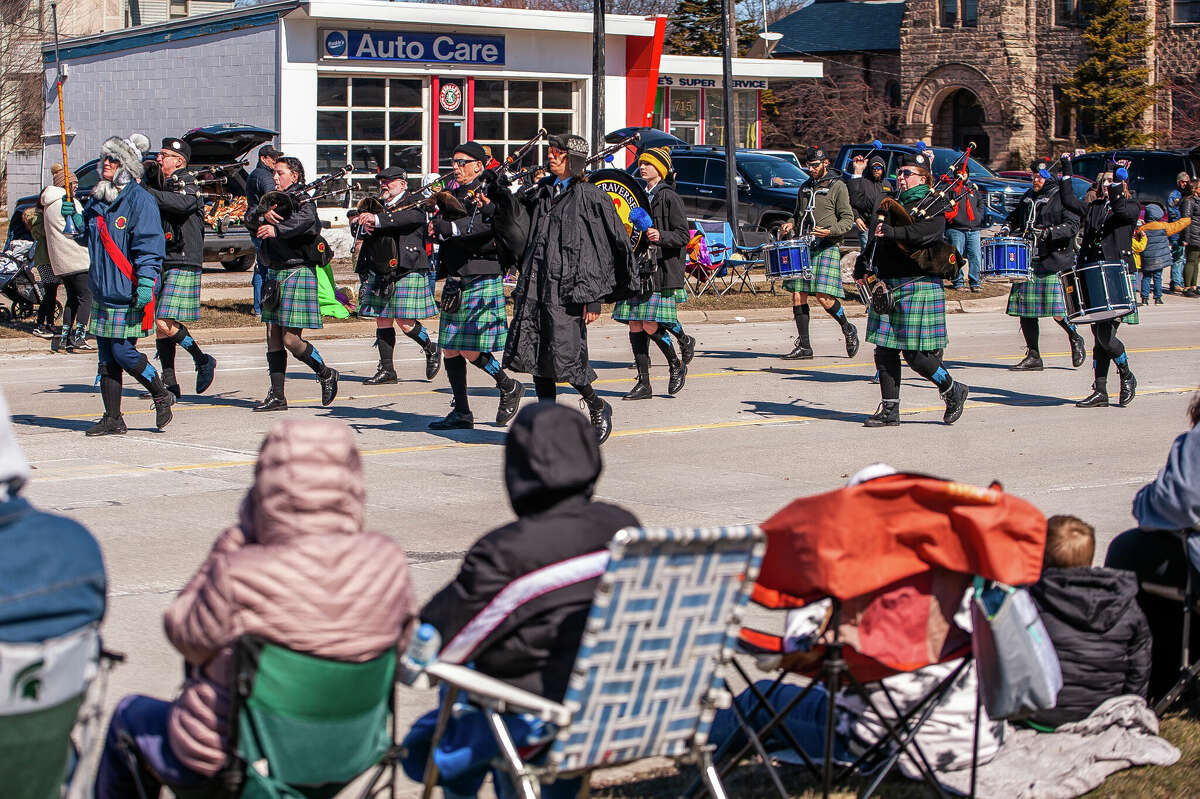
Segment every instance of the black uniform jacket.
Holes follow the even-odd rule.
[[[659,232],[659,270],[655,278],[656,290],[669,291],[684,288],[685,260],[684,252],[690,237],[688,223],[682,202],[674,188],[660,181],[650,195],[650,213],[655,227]]]
[[[875,213],[882,198],[888,194],[886,184],[886,176],[877,181],[871,178],[871,171],[872,165],[877,164],[883,166],[886,172],[886,163],[882,157],[875,155],[869,159],[867,167],[861,177],[846,177],[849,200],[856,218],[863,220],[867,224],[869,229],[875,226]]]
[[[1048,275],[1072,268],[1074,264],[1074,240],[1080,225],[1080,215],[1063,204],[1063,191],[1071,192],[1069,184],[1064,186],[1054,180],[1047,180],[1039,193],[1030,188],[1007,218],[1005,224],[1015,236],[1022,236],[1027,229],[1037,231],[1036,239],[1037,245],[1036,257],[1040,262],[1034,270],[1039,275]]]
[[[872,239],[875,243],[874,266],[877,275],[882,278],[896,278],[930,276],[913,256],[921,250],[930,250],[944,243],[946,221],[943,214],[934,214],[927,218],[916,220],[906,225],[885,225],[883,237],[876,237],[872,231]],[[865,275],[867,261],[873,245],[869,242],[864,252],[868,257],[860,256],[855,264],[854,277],[858,280]],[[912,201],[904,207],[910,211],[917,201]]]
[[[260,256],[269,268],[280,269],[306,265],[315,267],[316,261],[311,250],[316,237],[320,235],[321,225],[314,202],[301,202],[304,196],[295,185],[287,190],[296,200],[296,208],[276,226],[276,236],[260,240]],[[264,222],[256,207],[249,210],[246,215],[246,226],[253,235]]]
[[[468,216],[454,221],[457,234],[442,237],[437,261],[439,277],[454,276],[460,277],[495,276],[503,273],[498,258],[494,231],[486,211],[487,199],[483,195],[481,182],[477,180],[469,184],[457,187],[452,192],[468,212]]]
[[[169,179],[157,181],[158,185],[144,186],[158,204],[165,238],[164,266],[187,267],[198,270],[203,266],[203,203],[198,194],[198,188],[195,176],[186,170],[177,170]]]
[[[377,223],[370,234],[360,234],[360,226],[356,223],[351,224],[351,233],[357,237],[362,235],[363,239],[356,270],[362,276],[370,274],[401,276],[413,272],[429,271],[429,263],[426,248],[428,222],[425,212],[416,207],[405,210],[392,210],[421,198],[420,192],[407,192],[388,208],[376,214]]]
[[[1124,193],[1115,199],[1106,191],[1086,206],[1074,196],[1073,192],[1060,192],[1065,205],[1081,216],[1083,229],[1082,240],[1077,260],[1080,265],[1103,261],[1109,262],[1124,261],[1128,272],[1136,271],[1132,248],[1132,237],[1140,212],[1140,205],[1130,193]]]

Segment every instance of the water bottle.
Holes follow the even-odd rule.
[[[435,627],[428,623],[421,623],[401,660],[402,681],[415,688],[426,689],[430,687],[429,677],[425,673],[425,667],[435,660],[441,644],[440,635]]]

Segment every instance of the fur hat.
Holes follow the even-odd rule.
[[[74,172],[65,173],[63,165],[58,163],[53,163],[50,168],[52,176],[52,182],[54,186],[65,189],[67,179],[69,179],[72,186],[74,187],[78,185],[78,178]]]
[[[149,139],[142,134],[134,133],[128,139],[115,136],[108,138],[101,147],[101,155],[116,159],[127,172],[135,179],[140,180],[143,176],[142,156],[149,150],[150,144]]]
[[[672,161],[670,153],[670,148],[666,146],[660,146],[660,147],[648,148],[639,155],[637,159],[638,163],[648,163],[658,172],[661,178],[665,179],[672,169]]]
[[[0,393],[0,499],[6,492],[10,496],[15,495],[29,478],[31,471],[18,443],[12,426],[8,406],[2,393]]]

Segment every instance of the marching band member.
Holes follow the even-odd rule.
[[[1072,192],[1069,177],[1059,182],[1053,179],[1044,162],[1035,160],[1032,185],[1005,221],[1000,235],[1031,233],[1033,238],[1032,279],[1012,284],[1006,314],[1020,318],[1020,326],[1027,348],[1025,359],[1009,368],[1014,371],[1041,371],[1044,367],[1039,348],[1039,318],[1050,317],[1068,334],[1073,367],[1079,367],[1085,359],[1085,342],[1074,325],[1067,322],[1065,305],[1058,273],[1074,266],[1074,239],[1080,224],[1079,215],[1065,204],[1064,197]]]
[[[810,177],[799,189],[793,219],[783,223],[778,233],[782,237],[792,235],[811,235],[817,237],[810,251],[813,276],[811,280],[802,278],[785,279],[782,288],[792,292],[793,315],[798,334],[794,347],[783,359],[811,359],[813,355],[809,334],[810,311],[807,300],[810,293],[815,295],[822,308],[840,324],[845,340],[847,356],[853,358],[860,348],[857,329],[847,318],[839,300],[843,297],[839,242],[854,226],[854,216],[845,182],[829,174],[829,161],[824,152],[816,147],[808,147],[805,160]],[[804,223],[807,216],[811,224]]]
[[[423,198],[421,194],[408,192],[404,169],[393,166],[376,174],[384,210],[374,213],[359,213],[351,227],[355,237],[363,237],[357,270],[364,281],[359,306],[359,317],[376,319],[376,341],[379,353],[379,362],[376,374],[364,381],[365,385],[396,384],[397,380],[393,358],[396,335],[393,323],[408,337],[417,343],[425,354],[427,379],[432,380],[441,369],[441,351],[437,343],[432,340],[420,320],[437,316],[437,308],[428,278],[429,260],[426,251],[427,218],[425,212],[417,207],[399,211],[399,206]]]
[[[282,411],[288,408],[284,390],[288,352],[315,372],[320,383],[322,405],[328,406],[337,395],[339,372],[326,365],[318,351],[302,337],[303,328],[318,329],[323,325],[317,298],[316,270],[318,254],[314,252],[321,228],[314,202],[305,202],[303,165],[297,158],[282,156],[276,160],[274,171],[276,190],[290,195],[293,207],[290,214],[274,205],[265,209],[261,205],[246,212],[245,225],[260,241],[260,255],[268,270],[262,293],[262,320],[266,324],[267,344],[266,357],[270,379],[270,389],[265,399],[252,409],[256,412]]]
[[[946,219],[941,213],[903,225],[877,224],[874,230],[875,268],[890,290],[894,301],[894,309],[884,315],[871,308],[868,319],[867,341],[876,344],[875,361],[878,370],[882,401],[876,413],[867,418],[863,425],[874,428],[899,425],[900,357],[902,353],[911,368],[937,386],[945,403],[944,423],[953,424],[961,416],[968,392],[966,385],[953,379],[942,364],[941,350],[946,346],[945,299],[942,279],[925,273],[914,257],[917,251],[934,247],[943,240]],[[896,179],[899,202],[908,212],[931,191],[931,175],[924,154],[903,157]],[[855,280],[862,282],[866,274],[866,261],[860,257],[855,269]]]
[[[187,169],[191,156],[190,146],[180,138],[163,138],[161,149],[157,156],[157,179],[147,182],[146,189],[158,204],[165,238],[165,254],[162,276],[156,295],[156,346],[164,383],[177,398],[182,395],[175,372],[176,349],[180,345],[192,356],[196,374],[196,393],[201,394],[213,383],[217,360],[204,352],[182,322],[199,320],[203,249],[203,206],[194,174]]]
[[[480,179],[487,155],[477,142],[469,141],[455,148],[452,157],[454,177],[457,185],[451,193],[471,212],[467,217],[453,222],[438,215],[430,224],[440,244],[438,256],[438,274],[447,278],[443,291],[438,344],[442,349],[446,374],[454,395],[454,407],[447,416],[428,425],[433,430],[472,429],[474,424],[467,393],[466,364],[468,360],[493,378],[501,394],[495,422],[505,426],[516,414],[525,386],[505,373],[492,353],[504,350],[508,334],[501,267],[497,258],[494,232],[485,211],[486,200],[482,195]]]
[[[622,400],[638,400],[651,398],[649,341],[653,340],[666,358],[670,371],[668,394],[675,395],[683,388],[687,373],[686,363],[675,352],[667,325],[678,321],[677,302],[687,298],[684,283],[684,249],[689,239],[688,223],[682,202],[675,190],[666,180],[672,169],[670,149],[666,146],[647,149],[638,156],[639,173],[646,186],[653,226],[645,231],[657,257],[657,271],[653,277],[654,290],[648,296],[642,295],[618,302],[613,309],[613,318],[628,324],[630,341],[637,371],[637,380],[634,387],[623,396]]]

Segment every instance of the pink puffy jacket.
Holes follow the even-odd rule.
[[[229,694],[232,682],[234,642],[242,635],[256,634],[289,648],[327,658],[356,662],[368,661],[393,647],[404,649],[416,610],[404,550],[381,534],[364,532],[364,487],[361,460],[348,427],[327,420],[297,419],[277,424],[264,441],[256,467],[255,482],[242,503],[238,522],[219,536],[208,558],[164,615],[165,634],[186,659],[188,678],[170,713],[168,732],[170,747],[183,764],[201,774],[214,775],[224,763]]]

